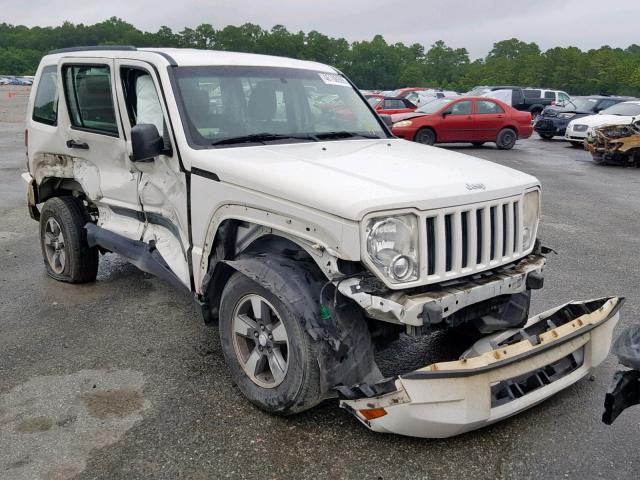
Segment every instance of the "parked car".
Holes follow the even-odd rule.
[[[536,119],[534,123],[534,129],[542,139],[550,139],[556,136],[565,136],[566,128],[570,121],[598,113],[606,108],[625,101],[633,100],[633,97],[611,96],[594,95],[592,96],[582,96],[572,97],[570,101],[563,106],[552,106],[546,107],[543,111]]]
[[[547,92],[540,89],[526,89],[516,86],[478,86],[465,95],[470,96],[481,96],[493,98],[497,98],[510,105],[517,110],[530,112],[534,120],[543,110],[547,106],[556,104],[556,98],[562,98],[563,103],[571,98],[564,92],[557,91],[552,98],[546,98],[541,95]]]
[[[404,98],[398,98],[386,97],[379,95],[364,95],[370,105],[374,108],[378,114],[385,114],[390,115],[400,113],[405,113],[413,111],[418,107],[410,101]]]
[[[441,438],[487,425],[531,407],[584,377],[607,356],[611,331],[618,319],[615,297],[569,304],[528,319],[531,290],[542,288],[546,249],[536,240],[540,213],[540,184],[536,178],[495,163],[394,138],[384,122],[338,70],[319,63],[269,56],[216,51],[99,46],[52,51],[40,61],[26,116],[28,211],[38,222],[44,267],[51,279],[71,283],[95,282],[101,252],[116,252],[141,269],[165,279],[169,287],[192,297],[208,323],[218,322],[222,350],[234,384],[255,406],[282,415],[303,411],[339,394],[342,406],[372,430]],[[447,361],[386,378],[376,365],[375,349],[403,334],[417,336],[462,324],[488,336],[476,343],[450,329],[459,344]],[[507,120],[505,143],[511,143],[522,127],[512,119],[526,116],[488,99],[439,100],[450,106],[444,120],[455,123],[464,116],[480,117],[477,130],[499,130],[494,124]]]
[[[414,111],[414,113],[392,116],[394,136],[424,144],[469,142],[476,146],[480,146],[486,142],[495,142],[499,149],[511,149],[519,138],[528,138],[532,132],[530,113],[518,111],[499,100],[479,97],[439,98]]]
[[[404,99],[408,100],[419,107],[437,98],[450,97],[455,97],[460,95],[457,92],[445,90],[428,88],[423,90],[413,91],[405,95]]]
[[[429,89],[429,87],[405,87],[403,88],[397,89],[390,92],[385,92],[387,97],[398,98],[407,98],[414,93],[424,91]]]
[[[584,143],[585,149],[591,153],[594,163],[599,164],[616,164],[630,166],[640,166],[640,120],[635,120],[630,123],[624,124],[605,125],[591,128]]]
[[[565,133],[565,139],[569,140],[573,145],[578,147],[583,146],[584,141],[587,137],[590,130],[596,127],[600,127],[606,125],[624,125],[632,122],[634,118],[640,115],[640,100],[622,102],[600,111],[598,114],[583,117],[575,120],[571,120],[567,126]]]

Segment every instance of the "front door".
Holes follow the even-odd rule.
[[[452,104],[446,109],[438,130],[438,142],[471,141],[475,140],[474,121],[472,110],[472,100],[464,100]]]
[[[145,62],[126,59],[116,59],[115,64],[118,82],[116,86],[125,135],[127,139],[127,151],[131,154],[131,128],[139,124],[153,124],[165,142],[165,153],[156,157],[151,161],[134,163],[135,168],[140,172],[138,192],[142,213],[146,222],[142,240],[146,243],[153,243],[167,264],[185,286],[190,287],[190,274],[188,258],[189,250],[189,235],[186,175],[181,167],[180,162],[170,130],[166,105],[161,99],[161,85],[153,69]]]

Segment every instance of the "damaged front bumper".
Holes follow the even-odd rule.
[[[542,273],[546,260],[543,255],[532,254],[515,263],[495,270],[481,273],[465,278],[464,281],[453,281],[441,284],[427,291],[408,293],[399,291],[383,294],[368,293],[363,289],[359,278],[350,278],[338,283],[339,292],[353,300],[364,309],[368,317],[383,321],[406,325],[408,334],[420,333],[422,328],[438,324],[443,320],[466,307],[503,295],[511,295],[521,293],[529,289],[542,289],[543,281]]]
[[[613,330],[619,318],[618,311],[624,299],[617,297],[608,297],[595,300],[567,303],[531,318],[523,328],[509,330],[484,337],[477,342],[458,360],[433,364],[409,373],[371,385],[359,385],[349,388],[339,388],[342,398],[340,405],[351,412],[367,427],[378,432],[394,433],[417,437],[438,438],[448,437],[483,427],[518,413],[539,403],[581,379],[606,358],[610,348]]]

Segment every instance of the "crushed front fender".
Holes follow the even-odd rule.
[[[342,396],[341,406],[351,412],[365,425],[374,431],[430,438],[449,437],[486,426],[530,408],[580,380],[587,375],[606,358],[610,350],[613,330],[619,319],[619,310],[625,299],[618,297],[606,297],[589,301],[571,302],[530,318],[522,329],[513,329],[484,337],[477,342],[458,359],[429,365],[417,370],[374,385],[363,385],[339,389]]]

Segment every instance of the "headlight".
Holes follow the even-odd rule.
[[[406,121],[401,121],[393,124],[393,128],[407,127],[412,125],[412,121],[408,120],[404,120]]]
[[[522,234],[523,246],[523,251],[528,249],[532,246],[539,219],[540,202],[539,195],[539,191],[530,191],[524,195],[523,204],[523,230]]]
[[[381,273],[393,283],[407,282],[417,280],[419,268],[417,217],[411,214],[395,216],[374,218],[368,221],[366,229],[367,241],[367,252],[371,260]]]
[[[558,117],[564,119],[569,119],[574,117],[575,115],[575,113],[560,113],[559,112]]]

